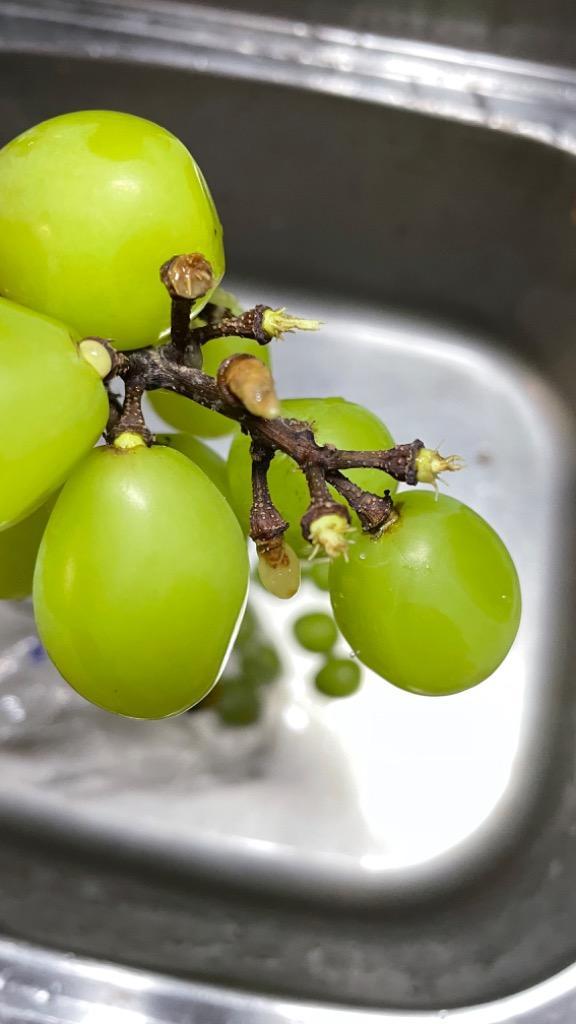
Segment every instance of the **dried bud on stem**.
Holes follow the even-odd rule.
[[[230,392],[250,413],[268,419],[277,419],[280,415],[280,404],[275,391],[274,381],[269,370],[258,358],[245,354],[237,354],[224,361],[219,368],[217,379],[219,387],[223,393]]]
[[[173,257],[162,265],[160,272],[161,279],[171,298],[194,300],[206,294],[215,285],[211,264],[200,253],[192,253]]]

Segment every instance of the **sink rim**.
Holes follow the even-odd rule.
[[[497,1000],[460,1009],[432,1011],[387,1011],[330,1006],[271,997],[182,980],[161,974],[113,964],[0,938],[0,1002],[3,1018],[9,1024],[21,1019],[24,1012],[29,1024],[50,1024],[54,1019],[81,1024],[89,1019],[105,1019],[104,1015],[112,1011],[115,1024],[178,1024],[190,1014],[206,1013],[215,1024],[320,1024],[327,1020],[337,1024],[429,1024],[433,1021],[459,1024],[571,1024],[576,1013],[576,964],[522,992]]]
[[[0,0],[0,52],[23,52],[142,62],[308,89],[481,126],[526,137],[572,154],[576,153],[576,71],[569,68],[440,45],[239,11],[229,11],[174,0],[89,0]]]

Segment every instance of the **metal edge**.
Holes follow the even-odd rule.
[[[121,5],[107,0],[43,0],[29,3],[0,0],[0,51],[48,53],[87,58],[127,59],[325,92],[457,120],[522,135],[575,154],[576,150],[576,72],[530,62],[335,28],[246,13],[215,10],[200,5],[146,0],[125,0]]]
[[[525,992],[483,1005],[454,1010],[406,1012],[362,1010],[294,1002],[199,984],[47,950],[7,940],[0,940],[0,1020],[10,1022],[24,1021],[28,1024],[51,1024],[55,1021],[64,1021],[68,1024],[174,1024],[203,1024],[208,1020],[213,1024],[343,1024],[429,1024],[433,1021],[452,1024],[571,1024],[576,1017],[576,967],[572,967]]]

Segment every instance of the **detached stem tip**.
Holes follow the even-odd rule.
[[[285,308],[275,309],[266,308],[262,317],[262,327],[265,333],[271,338],[280,338],[283,334],[298,330],[311,331],[318,330],[321,324],[320,320],[299,318],[287,313]]]
[[[454,455],[443,457],[438,451],[425,448],[421,448],[416,457],[416,475],[418,483],[423,483],[436,484],[437,479],[442,472],[455,472],[461,470],[464,466],[464,461],[460,456]]]

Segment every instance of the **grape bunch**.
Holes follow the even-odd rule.
[[[286,332],[317,329],[318,324],[260,304],[245,312],[220,286],[225,267],[222,229],[205,179],[186,147],[167,131],[143,119],[105,110],[62,115],[26,131],[0,151],[0,599],[21,599],[32,593],[38,633],[59,673],[86,699],[118,715],[158,719],[190,709],[209,696],[219,679],[222,720],[251,719],[238,702],[239,676],[222,675],[244,615],[250,578],[247,535],[255,542],[260,580],[279,599],[297,592],[302,566],[330,595],[337,626],[359,660],[394,685],[421,694],[452,694],[480,683],[503,661],[514,639],[520,619],[520,589],[513,562],[501,540],[480,516],[455,499],[396,488],[430,482],[459,464],[418,442],[395,444],[386,426],[371,412],[342,398],[277,399],[266,346]],[[327,657],[315,680],[319,690],[334,695],[353,693],[359,682],[358,665],[332,656],[336,626],[324,615],[299,627],[299,641]],[[145,422],[141,401],[144,394],[175,432],[153,436]],[[227,464],[199,439],[234,433]],[[243,656],[247,666],[256,655],[248,644]]]

